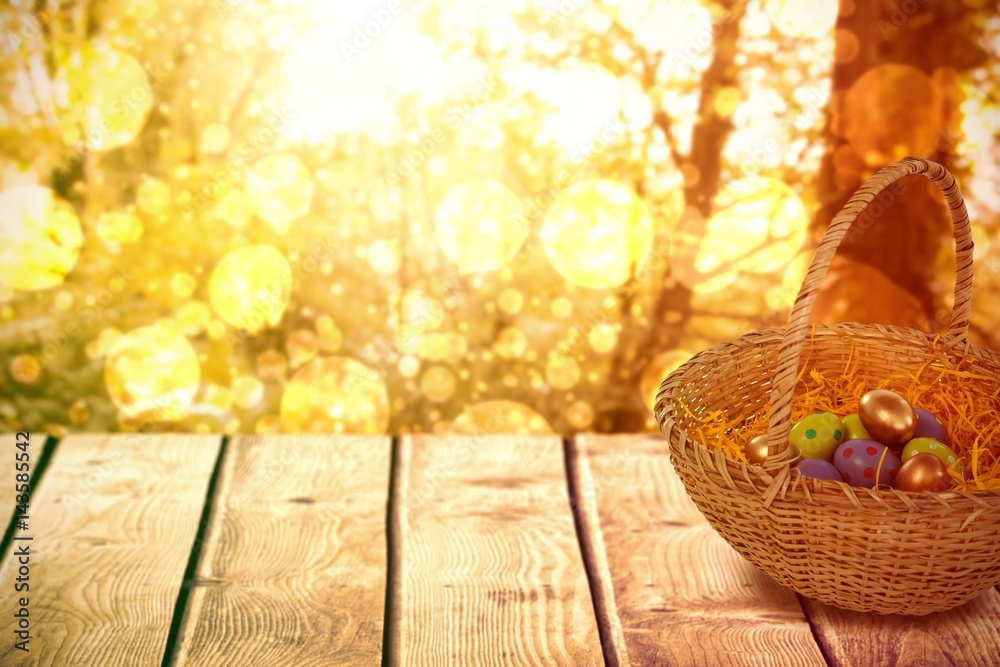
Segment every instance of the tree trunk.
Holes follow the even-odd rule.
[[[732,128],[731,118],[715,113],[714,102],[719,89],[737,86],[738,67],[734,63],[740,34],[739,27],[746,8],[746,0],[727,0],[721,4],[727,20],[718,22],[715,33],[713,58],[702,77],[699,106],[699,121],[693,129],[690,154],[684,160],[698,169],[698,178],[685,187],[685,205],[706,218],[710,215],[722,174],[722,153]],[[691,289],[669,274],[659,289],[647,331],[638,340],[633,353],[616,352],[611,372],[612,387],[622,387],[627,393],[617,397],[610,387],[604,400],[612,407],[599,415],[595,427],[598,431],[633,432],[645,430],[650,406],[643,406],[638,389],[638,380],[646,366],[656,354],[666,351],[670,342],[678,340],[686,329],[690,315]],[[654,113],[654,121],[670,140],[670,119],[664,109]],[[622,312],[622,320],[632,317],[629,312]],[[622,348],[628,343],[624,341],[617,347]],[[632,300],[623,300],[630,306]]]
[[[907,154],[941,162],[961,181],[963,174],[954,170],[958,98],[956,74],[980,64],[985,55],[977,45],[972,11],[965,4],[943,0],[912,0],[908,2],[843,0],[836,33],[838,60],[833,72],[833,89],[827,127],[828,148],[817,185],[820,205],[811,225],[817,239],[862,182],[880,167]],[[951,275],[940,275],[939,253],[950,249],[950,219],[938,189],[921,177],[911,177],[880,199],[885,212],[876,216],[874,207],[870,227],[840,248],[832,266],[828,284],[814,310],[813,321],[840,320],[916,326],[935,332],[948,324],[940,313],[951,292]],[[847,295],[858,293],[859,263],[878,270],[886,277],[884,289],[868,290],[863,302]],[[914,299],[923,315],[915,320],[912,305]]]

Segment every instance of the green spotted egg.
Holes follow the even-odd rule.
[[[795,424],[790,431],[789,442],[800,450],[802,458],[811,459],[831,460],[837,448],[843,440],[845,432],[845,428],[841,419],[832,413],[819,412],[804,418]]]
[[[842,419],[845,429],[844,440],[873,439],[861,423],[859,415],[855,413],[847,416]]]

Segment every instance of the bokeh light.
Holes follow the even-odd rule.
[[[507,400],[495,400],[476,404],[466,408],[451,425],[449,432],[458,434],[471,435],[506,433],[533,435],[544,435],[553,433],[552,428],[542,416],[524,404]]]
[[[101,214],[97,222],[97,233],[101,240],[110,244],[135,243],[141,238],[144,230],[141,220],[133,213],[112,211]]]
[[[271,224],[274,229],[280,233],[287,232],[292,222],[307,213],[313,196],[314,186],[311,174],[299,158],[293,155],[279,154],[264,158],[255,164],[249,171],[246,178],[247,199],[250,206],[259,217]]]
[[[421,393],[429,400],[433,402],[440,403],[447,401],[454,395],[457,385],[455,377],[446,367],[436,366],[426,370],[422,376],[420,382]]]
[[[109,350],[104,375],[108,393],[120,411],[127,417],[160,421],[177,421],[186,415],[198,390],[201,375],[199,362],[193,348],[184,335],[166,320],[155,324],[139,328],[122,335]]]
[[[791,37],[810,38],[818,38],[828,34],[833,29],[838,13],[838,0],[766,0],[765,6],[768,15],[775,27],[782,33]]]
[[[891,64],[872,68],[857,79],[846,94],[843,111],[839,117],[838,128],[856,151],[870,167],[877,167],[897,160],[909,155],[921,155],[936,144],[938,129],[941,124],[941,101],[931,80],[925,73],[911,66]]]
[[[297,371],[286,385],[281,401],[281,425],[287,433],[353,433],[372,434],[383,433],[387,430],[389,415],[389,401],[384,382],[377,372],[358,361],[347,357],[323,357],[314,360]]]
[[[59,285],[76,264],[83,238],[80,222],[71,207],[57,201],[50,189],[31,185],[21,185],[0,192],[0,278],[1,282],[15,289],[26,290],[43,290]]]
[[[39,12],[37,4],[19,0],[4,8],[0,22],[11,36],[0,55],[0,291],[0,426],[53,433],[159,430],[221,434],[298,432],[421,433],[655,431],[650,403],[665,375],[698,351],[757,329],[783,326],[827,222],[873,171],[907,154],[939,160],[955,175],[970,209],[977,264],[970,341],[1000,350],[1000,274],[992,265],[1000,246],[1000,19],[991,3],[869,3],[829,0],[734,2],[648,0],[397,3],[278,2],[164,3],[159,0],[106,0]],[[863,232],[842,246],[817,301],[813,319],[892,323],[938,331],[951,305],[953,254],[939,192],[907,181],[885,193]]]
[[[68,144],[84,143],[90,150],[107,151],[129,143],[138,135],[145,123],[153,103],[153,93],[148,75],[139,62],[131,55],[102,43],[86,43],[77,51],[68,51],[61,62],[53,84],[53,99],[59,129]]]
[[[522,211],[523,206],[516,194],[502,183],[484,179],[472,179],[452,188],[438,206],[435,216],[435,232],[441,251],[465,273],[494,270],[506,264],[516,255],[527,237],[528,229]]]
[[[652,218],[645,204],[631,189],[615,181],[599,179],[576,183],[559,194],[546,213],[541,235],[547,255],[555,268],[566,280],[581,286],[595,289],[613,287],[623,284],[649,253],[653,236]]]
[[[784,267],[799,250],[804,242],[809,219],[804,205],[792,189],[782,182],[765,177],[749,177],[732,182],[717,198],[715,214],[703,223],[695,216],[693,224],[703,224],[697,235],[697,244],[691,253],[678,253],[674,260],[679,277],[697,291],[706,292],[718,291],[732,284],[740,273],[767,273]]]
[[[271,246],[257,245],[243,248],[233,251],[221,259],[213,271],[210,283],[210,295],[213,308],[223,320],[232,326],[253,334],[280,322],[289,303],[291,291],[292,273],[291,267],[283,255]]]

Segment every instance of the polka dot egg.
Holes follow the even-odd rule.
[[[833,458],[833,463],[840,472],[844,481],[853,486],[873,488],[877,485],[892,486],[901,465],[899,457],[884,445],[873,440],[860,439],[845,442],[838,447]]]
[[[829,461],[837,447],[841,444],[845,431],[843,422],[833,413],[819,412],[802,419],[793,426],[789,435],[789,442],[799,449],[803,459],[818,459]]]
[[[947,467],[953,469],[961,474],[963,471],[963,465],[956,453],[946,445],[932,438],[926,437],[921,437],[910,440],[904,447],[902,453],[902,461],[905,461],[919,453],[929,453],[934,455],[940,459]]]

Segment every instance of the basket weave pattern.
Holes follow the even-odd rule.
[[[904,369],[914,373],[926,364],[958,364],[988,379],[977,381],[985,393],[1000,389],[1000,355],[967,342],[972,290],[972,239],[967,210],[953,178],[941,165],[917,158],[906,158],[874,174],[834,218],[813,258],[786,329],[756,331],[696,355],[663,381],[653,409],[660,429],[669,442],[672,463],[690,496],[711,524],[742,556],[784,585],[808,597],[846,609],[920,616],[958,606],[1000,581],[1000,490],[935,493],[906,493],[894,490],[872,490],[790,474],[797,453],[788,444],[792,395],[801,358],[823,373],[841,374],[851,353],[860,360],[859,373],[871,387]],[[836,250],[860,213],[885,187],[910,174],[921,174],[940,186],[950,207],[957,251],[954,311],[949,332],[941,337],[909,328],[853,323],[809,325],[809,314]],[[687,435],[712,410],[723,410],[731,419],[769,410],[769,458],[762,467],[734,461]]]

